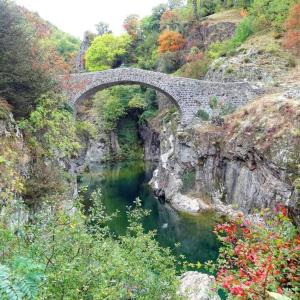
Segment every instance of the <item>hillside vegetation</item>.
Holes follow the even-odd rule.
[[[106,158],[111,161],[142,158],[143,150],[138,131],[141,126],[155,127],[156,131],[176,133],[178,117],[177,109],[167,104],[159,109],[157,92],[143,87],[114,87],[100,92],[79,106],[78,119],[74,118],[74,108],[70,106],[57,83],[58,76],[76,71],[75,62],[80,46],[78,40],[9,0],[0,0],[0,300],[51,299],[180,299],[178,292],[180,262],[176,261],[171,250],[161,247],[155,238],[155,232],[145,232],[142,225],[143,218],[148,215],[138,198],[134,206],[128,208],[129,223],[125,236],[116,236],[109,231],[107,225],[115,216],[106,214],[100,190],[92,194],[91,199],[96,204],[86,217],[82,204],[86,190],[78,191],[74,171],[74,163],[87,143],[98,138],[110,145],[112,141],[119,142],[119,153]],[[125,33],[120,36],[112,34],[107,24],[100,22],[96,27],[97,33],[86,32],[85,40],[90,44],[78,57],[85,66],[85,71],[96,71],[125,66],[134,67],[198,79],[230,81],[239,80],[258,81],[269,93],[237,111],[232,107],[222,106],[214,96],[211,100],[213,119],[204,111],[195,112],[199,120],[199,131],[217,132],[225,141],[225,146],[246,144],[267,158],[269,164],[275,163],[288,172],[288,180],[299,190],[299,120],[300,116],[298,74],[290,83],[285,75],[297,67],[300,44],[299,34],[300,12],[299,0],[240,0],[236,1],[210,0],[170,0],[152,9],[151,15],[141,18],[132,14],[124,20]],[[219,288],[225,292],[229,299],[268,299],[268,291],[277,299],[299,299],[300,290],[299,259],[299,233],[289,217],[285,207],[277,207],[271,220],[257,225],[242,219],[223,224],[216,228],[222,245],[218,265],[207,264],[208,272],[217,275]],[[194,172],[185,176],[186,185],[196,180]],[[200,266],[186,263],[190,267],[197,268]]]

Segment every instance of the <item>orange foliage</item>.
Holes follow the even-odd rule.
[[[247,10],[243,8],[243,9],[240,10],[240,15],[241,17],[245,17],[248,16],[248,11]]]
[[[300,55],[300,1],[297,1],[299,2],[295,4],[290,11],[290,12],[285,24],[286,31],[283,42],[284,47],[285,47],[294,51],[296,55]]]
[[[20,7],[20,10],[25,17],[28,22],[34,29],[34,33],[36,38],[43,39],[51,37],[52,31],[49,23],[41,18],[37,13],[34,13],[30,11],[23,7]]]
[[[47,73],[54,76],[69,73],[71,70],[71,64],[74,59],[70,58],[70,61],[66,62],[64,59],[57,51],[54,44],[50,41],[52,33],[52,29],[51,24],[44,20],[37,14],[30,11],[23,7],[21,7],[20,10],[25,17],[28,23],[33,29],[33,36],[31,53],[32,55],[32,68],[43,73]]]
[[[179,33],[174,31],[165,31],[160,35],[158,40],[159,44],[158,52],[160,53],[171,52],[175,52],[183,48],[185,44],[185,40],[183,36]]]
[[[160,21],[160,27],[162,30],[166,28],[170,29],[168,27],[173,25],[179,23],[180,20],[178,14],[175,12],[171,10],[166,10],[162,15]]]

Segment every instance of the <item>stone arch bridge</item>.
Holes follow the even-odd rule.
[[[260,93],[259,89],[245,82],[240,82],[226,83],[206,81],[173,76],[162,73],[133,68],[118,68],[109,70],[96,72],[71,74],[62,78],[62,86],[69,98],[70,104],[74,105],[78,100],[82,100],[100,90],[116,85],[137,84],[152,88],[166,95],[177,107],[180,112],[181,118],[181,124],[185,126],[191,122],[200,108],[210,113],[211,111],[209,104],[211,98],[215,96],[218,100],[238,107],[246,103]]]

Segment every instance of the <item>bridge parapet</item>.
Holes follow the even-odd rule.
[[[245,82],[226,83],[205,81],[173,76],[163,73],[133,68],[119,68],[98,72],[72,74],[62,79],[62,85],[70,100],[70,103],[74,105],[77,101],[85,98],[100,90],[116,85],[133,84],[138,84],[152,88],[161,92],[170,98],[172,102],[176,105],[180,112],[182,125],[186,125],[190,123],[195,116],[198,110],[202,109],[210,113],[211,109],[209,103],[212,97],[216,97],[220,101],[231,104],[237,107],[245,104],[263,91]]]

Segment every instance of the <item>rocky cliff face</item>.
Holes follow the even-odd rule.
[[[23,186],[25,181],[29,175],[30,154],[25,144],[23,136],[14,119],[12,114],[2,108],[0,102],[0,181],[0,218],[11,227],[15,227],[16,224],[25,222],[28,218],[28,212],[25,207],[20,196],[23,190]]]
[[[299,225],[299,196],[295,183],[299,177],[300,147],[299,120],[300,103],[295,100],[288,99],[281,94],[265,96],[249,104],[237,112],[225,118],[224,126],[214,126],[208,122],[200,124],[186,130],[173,130],[171,124],[165,125],[161,133],[161,153],[159,166],[154,173],[151,184],[157,195],[165,197],[176,209],[192,213],[196,213],[208,209],[215,209],[224,214],[233,214],[237,208],[245,213],[253,213],[256,209],[267,208],[273,208],[279,203],[287,204]]]
[[[194,27],[188,38],[188,43],[192,43],[192,46],[196,47],[202,50],[207,50],[212,43],[219,41],[223,41],[232,37],[235,31],[236,24],[232,22],[222,22],[214,23],[210,21],[204,21],[204,22]]]
[[[81,142],[82,148],[80,153],[78,157],[72,161],[72,169],[76,172],[81,172],[85,167],[89,168],[95,164],[104,163],[114,157],[118,157],[121,152],[118,135],[116,132],[112,132],[109,134],[103,133],[103,128],[96,123],[97,129],[96,136],[82,137]],[[160,156],[160,145],[159,130],[150,123],[145,121],[144,124],[137,125],[138,135],[142,142],[144,151],[144,161],[158,161]]]
[[[160,140],[159,133],[156,129],[151,126],[151,123],[146,122],[145,124],[139,126],[139,133],[143,141],[144,153],[144,160],[149,161],[158,161],[160,156]]]
[[[234,56],[228,57],[221,57],[213,61],[208,70],[205,79],[210,81],[229,82],[243,81],[252,82],[258,82],[262,85],[277,85],[281,82],[283,77],[291,68],[295,67],[295,59],[281,48],[281,44],[280,40],[276,40],[269,34],[252,37],[238,49]]]

